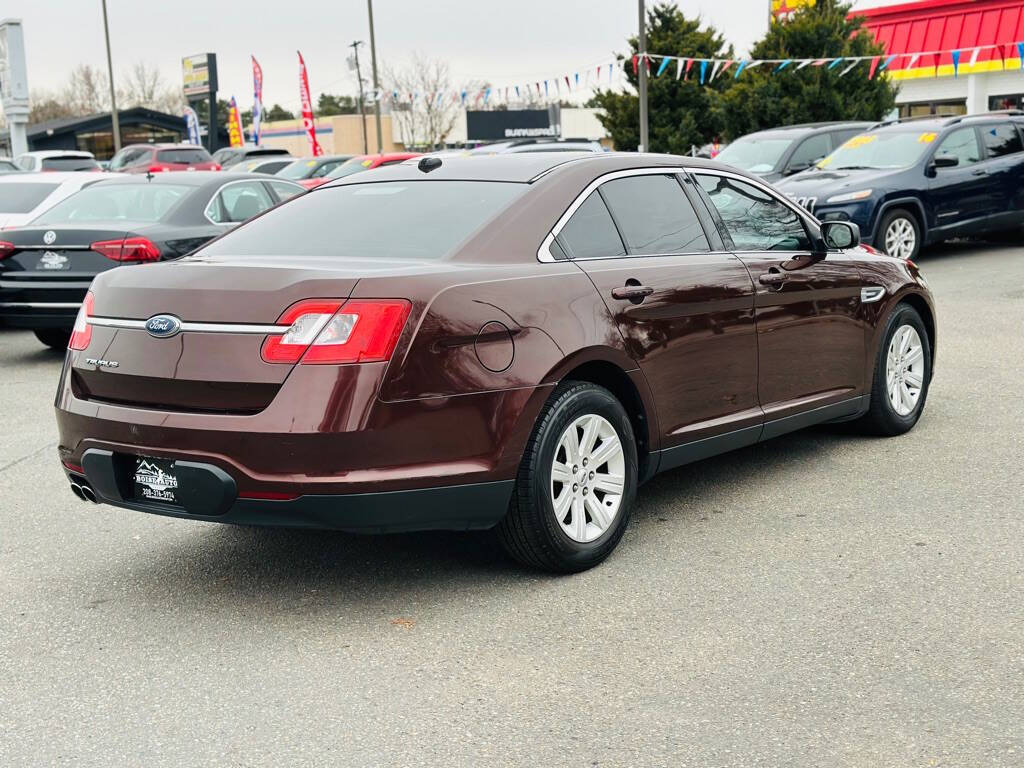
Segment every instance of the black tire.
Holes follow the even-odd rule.
[[[908,304],[900,303],[895,308],[888,319],[875,359],[869,412],[857,422],[862,431],[883,436],[895,436],[908,432],[917,422],[924,408],[931,380],[932,368],[930,341],[923,322],[917,311]],[[923,381],[917,403],[908,415],[902,415],[897,412],[890,401],[886,378],[887,357],[889,346],[898,329],[905,325],[913,327],[921,341],[923,356]]]
[[[583,571],[603,561],[617,545],[629,523],[637,486],[637,454],[635,438],[628,416],[619,401],[608,390],[588,382],[567,381],[559,385],[552,394],[537,420],[522,459],[508,513],[496,529],[498,540],[509,555],[527,566],[547,571],[567,573]],[[551,496],[551,470],[561,437],[571,423],[585,414],[601,415],[613,427],[622,446],[625,462],[624,487],[617,515],[603,533],[593,541],[582,543],[569,537],[557,521]]]
[[[903,219],[910,223],[914,233],[914,245],[910,254],[889,254],[910,259],[916,258],[920,252],[922,244],[922,236],[921,227],[916,217],[908,210],[899,208],[887,211],[884,215],[878,229],[877,246],[880,250],[889,253],[886,244],[886,233],[897,219]]]
[[[71,331],[60,329],[39,329],[34,331],[35,335],[40,342],[49,347],[56,350],[66,350],[70,339]]]

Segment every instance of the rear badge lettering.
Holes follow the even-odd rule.
[[[85,363],[98,367],[113,368],[119,367],[119,362],[117,361],[93,358],[86,358]]]
[[[180,319],[172,315],[168,315],[164,314],[151,317],[145,324],[145,330],[152,336],[156,338],[169,338],[178,334],[181,329],[181,323]]]

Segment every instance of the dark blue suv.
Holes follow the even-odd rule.
[[[961,236],[1019,234],[1024,220],[1024,112],[1012,111],[968,116],[919,118],[883,123],[852,138],[811,169],[776,183],[777,188],[815,214],[821,220],[849,220],[860,226],[862,241],[901,259],[915,257],[923,245]]]

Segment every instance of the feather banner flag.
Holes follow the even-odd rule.
[[[260,128],[263,109],[262,99],[263,85],[263,76],[261,67],[255,57],[251,55],[251,60],[253,72],[254,90],[254,99],[252,111],[252,133],[253,143],[258,146],[260,145],[261,132]]]
[[[228,119],[229,147],[242,147],[244,144],[244,139],[240,115],[235,98],[236,97],[232,96],[229,103]]]
[[[311,101],[307,69],[301,53],[297,51],[299,62],[300,98],[302,122],[311,148],[312,156],[319,156],[325,154],[316,137],[314,118]]]

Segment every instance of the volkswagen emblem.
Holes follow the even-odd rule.
[[[50,230],[44,233],[43,240],[45,245],[49,245],[53,244],[56,239],[56,231]]]
[[[181,323],[180,319],[172,315],[164,314],[156,315],[148,319],[145,325],[145,330],[152,336],[158,338],[169,338],[178,334],[181,329]]]

